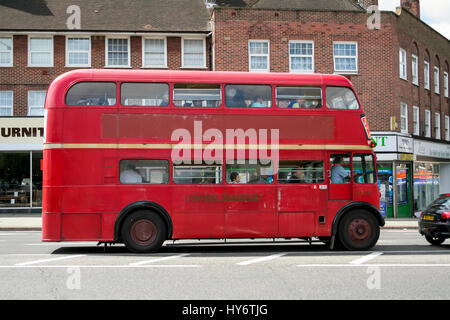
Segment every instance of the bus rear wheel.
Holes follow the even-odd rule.
[[[379,238],[380,230],[378,223],[372,214],[364,210],[354,210],[344,216],[339,226],[339,239],[342,245],[348,250],[369,250],[375,245]]]
[[[126,217],[121,230],[122,239],[124,242],[128,250],[137,253],[148,253],[155,252],[160,249],[167,236],[167,229],[163,220],[159,215],[153,212],[145,210],[139,210],[130,214]]]

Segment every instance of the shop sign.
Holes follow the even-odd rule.
[[[377,143],[377,147],[375,148],[375,152],[381,152],[402,153],[413,153],[414,148],[413,139],[410,137],[401,136],[397,135],[373,135],[373,137]]]
[[[449,159],[450,157],[450,144],[445,144],[426,141],[416,140],[414,140],[414,150],[416,155],[429,157]]]
[[[43,150],[44,125],[44,118],[38,117],[20,118],[22,117],[2,117],[0,120],[0,150]]]

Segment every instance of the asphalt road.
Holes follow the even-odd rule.
[[[40,232],[0,232],[0,299],[179,299],[183,300],[200,299],[235,300],[284,299],[406,299],[433,300],[450,298],[450,239],[440,247],[430,246],[416,230],[383,230],[378,244],[372,251],[364,252],[329,251],[321,242],[310,244],[290,241],[278,242],[256,240],[244,243],[240,240],[203,242],[194,241],[166,242],[160,253],[141,255],[129,253],[123,245],[108,247],[106,251],[92,242],[70,243],[40,243]]]

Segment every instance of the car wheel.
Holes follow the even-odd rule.
[[[338,233],[341,244],[348,250],[362,250],[362,251],[371,249],[375,245],[379,238],[380,230],[378,223],[372,214],[364,210],[355,210],[346,214],[342,219],[339,225]]]
[[[137,253],[145,253],[156,252],[167,238],[167,228],[162,218],[154,212],[145,210],[139,210],[130,214],[126,217],[121,230],[121,235],[126,247],[131,251]]]
[[[428,242],[433,245],[441,245],[446,239],[445,237],[439,236],[432,236],[426,235],[425,237]]]

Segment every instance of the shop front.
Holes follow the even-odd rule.
[[[410,218],[413,214],[413,164],[414,156],[413,152],[414,148],[412,136],[390,132],[376,132],[372,135],[377,143],[375,150],[377,157],[377,164],[378,182],[381,195],[380,200],[380,210],[383,215],[388,218]]]
[[[40,117],[0,117],[0,212],[41,212],[42,202],[42,177],[41,162],[43,155],[44,118]]]
[[[414,210],[416,213],[423,210],[442,193],[450,193],[450,143],[443,143],[414,139],[414,156],[415,154],[413,181],[414,189]]]

